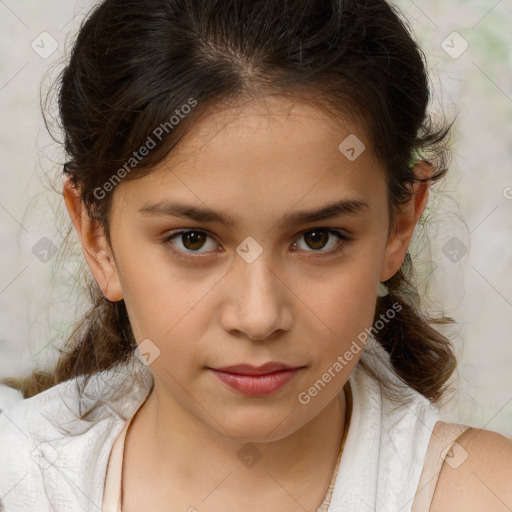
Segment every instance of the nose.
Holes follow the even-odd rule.
[[[293,295],[285,283],[284,275],[277,269],[270,266],[264,251],[255,261],[248,263],[241,258],[237,258],[225,284],[227,288],[226,301],[223,307],[221,318],[222,325],[225,331],[232,335],[239,336],[241,333],[252,340],[264,340],[276,336],[278,332],[290,330],[292,323],[292,300]]]

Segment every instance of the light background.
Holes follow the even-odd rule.
[[[457,391],[443,409],[446,418],[512,435],[512,185],[512,0],[426,0],[414,2],[401,0],[394,3],[402,9],[428,59],[436,98],[433,108],[449,117],[459,112],[453,139],[453,161],[447,182],[431,194],[426,231],[419,225],[412,248],[418,259],[422,289],[426,292],[425,305],[435,305],[457,321],[456,327],[446,331],[455,340],[459,361]],[[39,91],[42,78],[47,86],[60,70],[65,52],[91,2],[67,0],[0,0],[0,107],[3,119],[0,125],[0,377],[26,375],[36,364],[50,367],[56,362],[56,346],[62,343],[87,305],[74,284],[82,257],[79,248],[57,266],[57,255],[50,250],[45,263],[41,249],[61,248],[65,228],[69,223],[61,197],[59,171],[54,162],[63,162],[61,150],[48,136],[39,109]],[[4,389],[0,397],[0,408],[18,397]],[[43,52],[50,52],[52,37],[59,46],[48,58]],[[52,179],[58,191],[51,189]]]

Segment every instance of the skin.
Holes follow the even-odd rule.
[[[82,242],[85,259],[105,296],[112,301],[124,299],[137,342],[149,339],[161,352],[149,367],[155,378],[155,389],[134,419],[127,434],[123,475],[123,511],[158,510],[245,511],[258,509],[287,511],[316,510],[331,479],[340,445],[346,406],[342,389],[361,354],[354,357],[308,404],[300,404],[297,396],[312,386],[373,320],[378,283],[392,277],[401,266],[419,218],[427,203],[430,182],[415,185],[410,201],[397,214],[397,227],[389,236],[385,174],[372,151],[363,129],[346,119],[331,119],[322,111],[288,98],[270,97],[206,115],[163,163],[142,179],[121,182],[113,192],[111,224],[112,248],[107,243],[102,228],[88,219],[79,194],[67,181],[64,185],[65,203]],[[224,384],[208,369],[240,363],[259,365],[272,360],[303,367],[285,387],[266,397],[245,397]],[[232,226],[160,214],[143,214],[139,210],[149,203],[162,200],[181,202],[229,214],[236,223]],[[303,224],[279,225],[284,215],[301,210],[313,210],[340,199],[360,199],[369,205],[360,212]],[[323,245],[306,234],[314,228],[342,230],[353,240],[340,242],[341,252],[327,256],[314,257],[336,247],[339,238],[327,234]],[[349,134],[355,134],[367,147],[358,158],[351,162],[337,148]],[[235,251],[249,235],[264,251],[250,264]],[[250,442],[262,457],[252,468],[242,465],[236,453]],[[207,235],[200,244],[179,236],[165,242],[173,230],[196,229]],[[428,176],[433,170],[425,161],[414,167],[419,175]]]
[[[467,456],[460,465],[444,462],[440,473],[436,490],[429,512],[461,511],[478,512],[482,511],[497,512],[509,512],[512,508],[512,440],[497,433],[483,429],[470,428],[457,439],[459,457],[461,453]]]

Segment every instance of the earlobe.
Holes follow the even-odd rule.
[[[91,220],[81,199],[80,192],[73,185],[69,178],[70,177],[66,177],[63,186],[63,193],[65,204],[73,224],[80,238],[84,256],[91,271],[98,284],[103,292],[104,296],[111,301],[118,301],[122,299],[122,291],[116,265],[102,227],[98,222]]]
[[[389,238],[386,248],[380,278],[381,282],[388,280],[399,270],[405,258],[418,221],[427,204],[428,200],[431,181],[414,182],[412,193],[409,201],[398,210],[395,215],[396,223],[395,229]],[[415,166],[413,170],[418,177],[427,178],[432,175],[433,167],[431,164],[425,161],[420,161]]]

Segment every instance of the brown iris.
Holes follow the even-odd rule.
[[[191,251],[196,250],[201,248],[207,238],[207,234],[197,231],[191,231],[181,235],[184,246]]]
[[[319,230],[314,231],[310,231],[304,234],[304,238],[309,247],[313,249],[321,249],[326,244],[329,234],[325,231]],[[312,244],[307,242],[308,238],[312,240]]]

